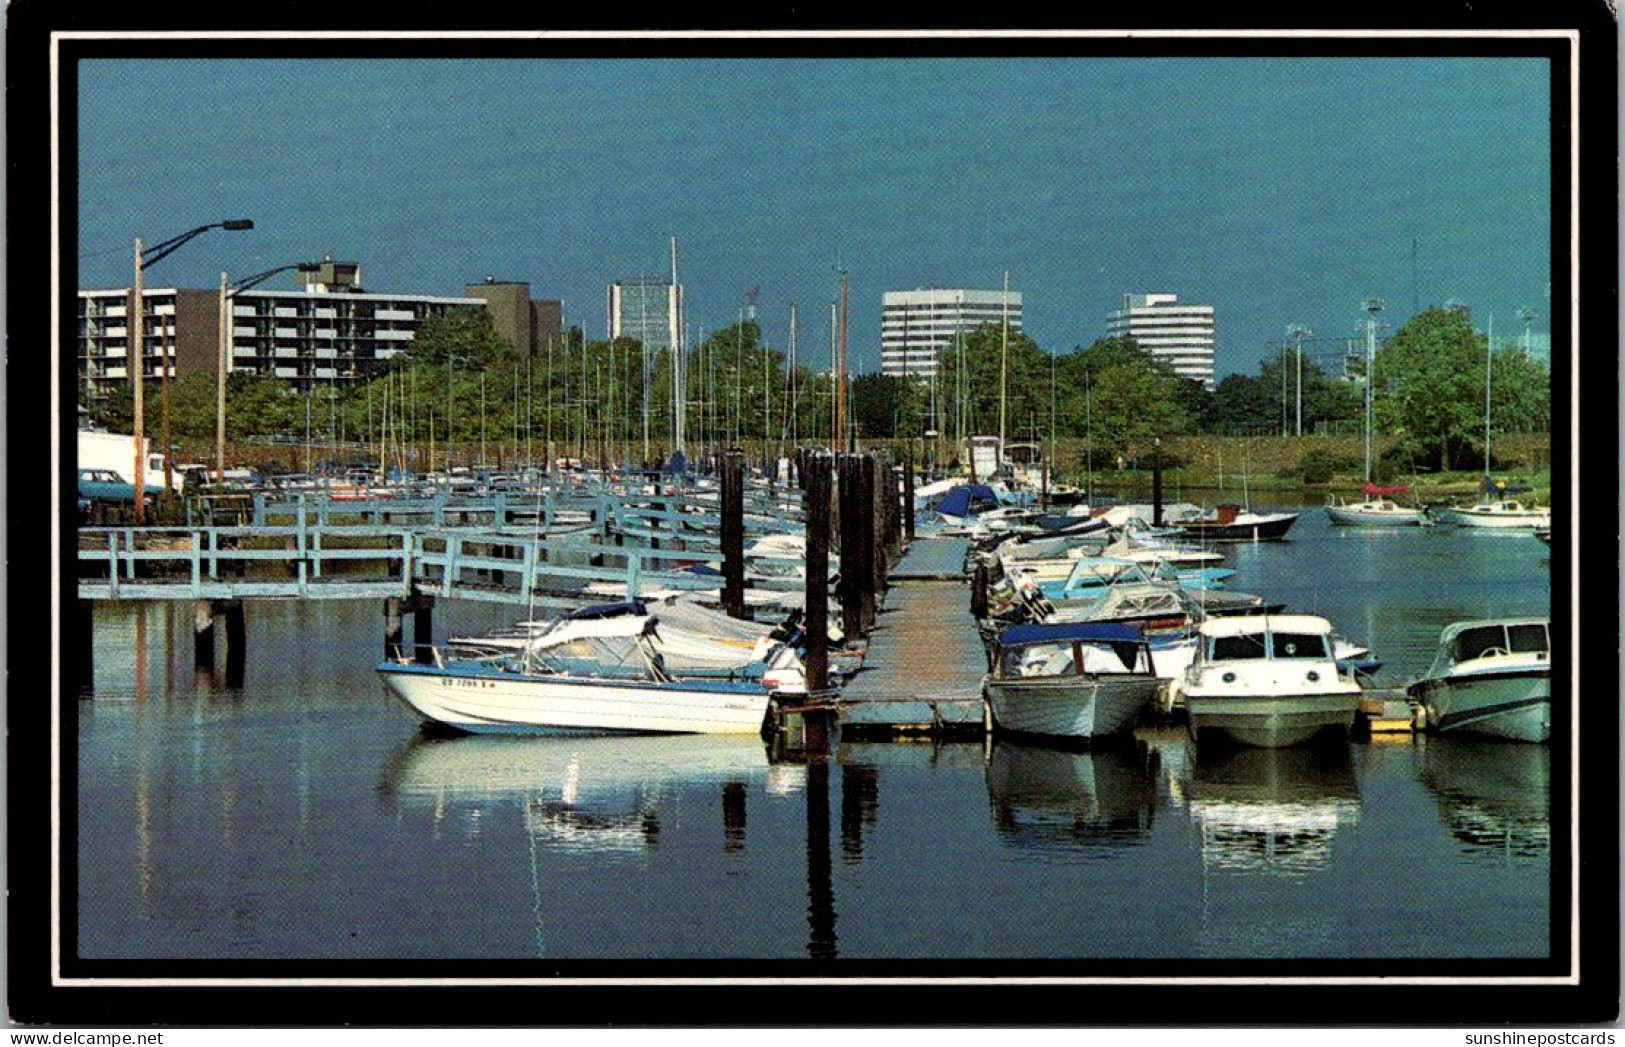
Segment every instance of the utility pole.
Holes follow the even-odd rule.
[[[229,367],[229,351],[230,336],[227,305],[229,278],[228,272],[222,270],[220,278],[219,309],[219,342],[217,366],[216,459],[215,484],[222,484],[225,459],[227,374]]]
[[[143,245],[140,237],[134,240],[134,269],[132,301],[127,311],[130,324],[130,343],[131,357],[126,370],[133,377],[133,433],[135,466],[133,479],[134,499],[134,519],[137,526],[145,524],[145,504],[144,499],[146,456],[144,446],[144,360]]]

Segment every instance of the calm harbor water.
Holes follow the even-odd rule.
[[[374,679],[383,629],[377,604],[251,603],[243,684],[229,689],[192,669],[190,605],[97,606],[93,700],[78,702],[78,954],[88,959],[511,958],[1379,958],[1540,957],[1550,953],[1550,749],[1407,736],[1351,743],[1346,750],[1197,752],[1181,727],[1142,731],[1131,743],[1088,753],[1007,744],[843,742],[825,761],[776,762],[755,738],[436,738],[425,735]],[[1442,626],[1467,617],[1550,613],[1547,548],[1526,533],[1337,530],[1311,510],[1284,543],[1230,546],[1231,585],[1325,617],[1384,660],[1383,677],[1400,682],[1425,669]],[[436,638],[520,618],[504,607],[441,604],[435,614]],[[970,630],[968,615],[942,627]]]

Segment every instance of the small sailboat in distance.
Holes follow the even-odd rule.
[[[1414,526],[1428,523],[1426,512],[1423,508],[1399,506],[1391,497],[1410,490],[1407,486],[1385,487],[1373,483],[1372,470],[1373,450],[1372,446],[1373,390],[1372,376],[1375,352],[1375,312],[1382,307],[1380,300],[1372,299],[1365,304],[1371,315],[1367,322],[1367,342],[1365,382],[1364,501],[1353,503],[1328,501],[1325,509],[1333,524],[1348,526]]]

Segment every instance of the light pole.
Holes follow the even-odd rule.
[[[227,377],[230,370],[231,321],[229,315],[228,300],[278,274],[301,267],[296,263],[267,270],[233,282],[229,281],[229,273],[221,272],[219,303],[219,332],[217,374],[216,451],[215,480],[217,484],[223,483],[226,431]]]
[[[145,524],[145,473],[146,465],[144,419],[144,297],[143,276],[145,271],[194,238],[212,229],[244,230],[253,228],[253,221],[246,219],[235,219],[200,226],[146,248],[140,238],[134,239],[134,268],[131,305],[128,310],[131,326],[130,347],[132,360],[126,372],[132,369],[133,392],[134,494],[134,519],[137,526]]]
[[[1294,338],[1296,347],[1296,435],[1300,438],[1303,434],[1303,409],[1302,388],[1303,366],[1303,338],[1313,336],[1313,331],[1301,325],[1294,325],[1289,327],[1287,332],[1290,337]]]

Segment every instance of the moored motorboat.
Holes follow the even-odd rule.
[[[402,656],[376,667],[391,692],[423,719],[469,733],[547,733],[566,731],[656,733],[749,734],[762,731],[771,691],[762,679],[676,678],[665,669],[649,638],[656,620],[639,616],[570,621],[534,640],[517,655],[447,661],[436,650],[433,664],[417,664]]]
[[[1186,707],[1192,732],[1200,742],[1214,734],[1245,745],[1273,748],[1303,744],[1326,732],[1346,735],[1354,720],[1362,690],[1351,673],[1341,670],[1335,657],[1332,625],[1322,617],[1306,615],[1265,615],[1211,619],[1200,625],[1195,659],[1176,683]]]
[[[1259,513],[1235,504],[1222,504],[1205,516],[1171,522],[1179,538],[1215,541],[1257,541],[1282,539],[1301,514],[1292,512]]]
[[[1150,647],[1138,630],[1122,625],[1094,623],[1024,624],[1007,628],[995,639],[993,665],[983,684],[994,726],[998,730],[1063,739],[1085,740],[1129,729],[1153,703],[1158,685]]]
[[[1549,618],[1511,618],[1453,623],[1443,630],[1433,666],[1408,688],[1408,693],[1424,707],[1426,729],[1441,733],[1460,733],[1539,743],[1550,741],[1550,678],[1551,656]]]

